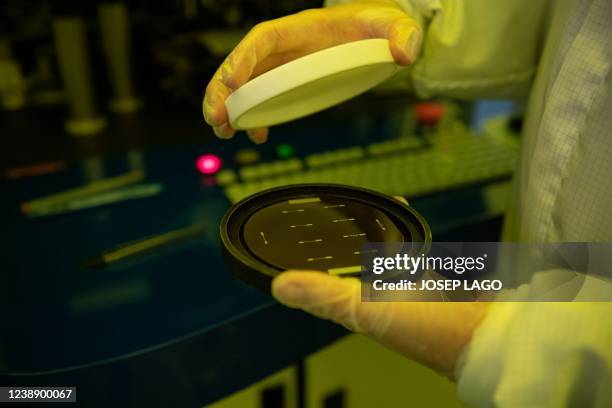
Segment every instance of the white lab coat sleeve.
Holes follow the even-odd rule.
[[[472,339],[460,357],[455,376],[457,380],[459,397],[472,407],[607,407],[612,406],[612,303],[604,301],[594,302],[527,302],[493,302],[486,318],[476,330]],[[579,283],[583,287],[575,299],[610,299],[612,294],[612,284],[608,281],[588,276]],[[539,278],[537,273],[529,286],[525,285],[512,295],[511,299],[533,300],[533,282]]]
[[[414,90],[423,97],[446,96],[466,99],[483,98],[521,98],[527,96],[537,65],[548,16],[548,1],[519,0],[505,1],[477,0],[395,0],[409,14],[423,25],[425,32],[422,54],[412,68],[410,76]],[[350,2],[350,0],[327,0],[326,4],[331,5]]]

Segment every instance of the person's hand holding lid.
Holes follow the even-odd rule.
[[[399,65],[408,65],[414,62],[420,49],[422,40],[422,31],[418,23],[407,15],[400,7],[389,0],[355,2],[322,9],[312,9],[259,24],[252,29],[228,56],[216,72],[207,87],[203,102],[203,111],[206,122],[213,127],[215,134],[221,138],[230,138],[236,133],[229,123],[225,103],[226,98],[235,90],[253,78],[282,64],[319,50],[352,41],[375,38],[385,38],[389,40],[392,55]],[[256,144],[267,141],[268,129],[249,129],[249,136]]]

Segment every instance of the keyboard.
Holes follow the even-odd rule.
[[[464,128],[459,130],[442,132],[424,137],[409,136],[362,146],[356,146],[318,153],[301,158],[293,158],[245,166],[239,169],[240,181],[236,178],[221,174],[219,180],[230,180],[224,187],[225,194],[232,203],[264,189],[298,183],[337,183],[363,187],[392,195],[399,195],[412,198],[488,182],[510,178],[514,170],[518,152],[517,146],[495,136],[475,135]]]

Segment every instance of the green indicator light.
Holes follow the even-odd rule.
[[[281,144],[277,146],[276,151],[277,155],[282,158],[284,158],[291,157],[294,153],[294,147],[288,144]]]

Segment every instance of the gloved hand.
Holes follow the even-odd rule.
[[[412,19],[392,0],[371,0],[354,2],[323,9],[312,9],[259,24],[252,29],[229,55],[218,69],[207,86],[203,104],[203,111],[206,122],[213,127],[215,134],[221,138],[230,138],[236,133],[229,124],[224,102],[231,92],[238,88],[252,78],[287,62],[322,49],[347,42],[372,38],[387,38],[390,42],[391,53],[399,65],[410,65],[417,57],[422,41],[422,31],[416,21]],[[250,138],[258,144],[267,141],[268,129],[252,129],[248,131]]]
[[[336,322],[355,332],[364,334],[390,348],[447,376],[452,378],[458,358],[464,347],[469,341],[474,330],[484,317],[488,307],[487,303],[479,302],[361,302],[361,288],[359,278],[342,278],[315,271],[287,271],[277,276],[273,281],[272,294],[278,301],[287,306],[301,309],[318,317]],[[407,201],[400,197],[395,197],[403,202]]]
[[[301,309],[318,317],[331,320],[344,326],[352,331],[366,335],[388,347],[447,376],[452,377],[459,355],[470,339],[473,332],[486,313],[487,304],[480,302],[361,302],[360,280],[356,278],[342,278],[315,271],[288,271],[279,275],[273,280],[272,289],[273,296],[284,305]]]

